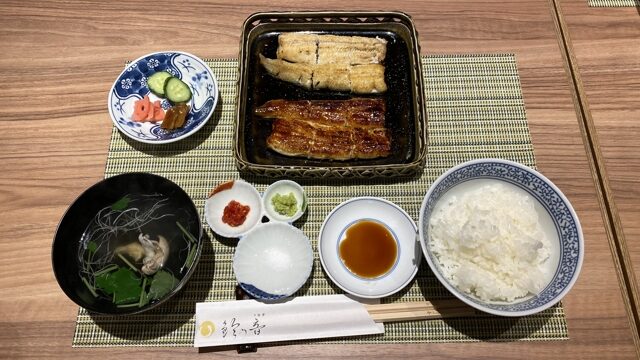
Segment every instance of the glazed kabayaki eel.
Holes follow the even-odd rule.
[[[369,159],[388,156],[391,150],[391,143],[388,131],[384,126],[385,122],[385,102],[381,99],[372,99],[356,98],[347,100],[300,100],[296,101],[282,100],[272,100],[257,108],[255,112],[259,117],[275,119],[272,125],[272,131],[266,141],[269,148],[283,155],[319,159],[345,160],[352,159]]]

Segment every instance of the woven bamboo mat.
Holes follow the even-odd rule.
[[[590,7],[640,7],[640,0],[589,0],[588,3]]]
[[[417,222],[420,205],[431,182],[447,169],[457,164],[475,158],[490,157],[505,158],[535,167],[535,162],[514,55],[467,55],[463,56],[434,56],[423,58],[427,100],[429,140],[427,166],[421,177],[412,179],[322,181],[301,181],[309,198],[308,216],[295,224],[308,235],[316,249],[318,232],[326,215],[337,205],[346,199],[359,196],[383,197],[401,206]],[[205,196],[213,186],[223,181],[240,177],[233,162],[232,147],[237,70],[238,62],[234,60],[212,60],[208,62],[219,82],[221,100],[212,119],[197,133],[182,141],[164,146],[152,146],[128,140],[114,128],[107,160],[106,177],[130,171],[147,171],[166,177],[181,185],[193,199],[202,214]],[[92,315],[80,307],[73,343],[75,347],[139,346],[193,346],[195,302],[234,300],[235,277],[231,268],[235,243],[219,239],[205,226],[206,233],[205,246],[196,271],[186,287],[171,301],[145,314],[123,317]],[[385,334],[355,338],[326,340],[322,343],[391,343],[538,340],[568,339],[565,314],[560,304],[536,315],[519,318],[504,318],[483,314],[466,318],[395,323],[385,324]],[[437,280],[423,260],[415,280],[406,289],[382,301],[387,302],[446,298],[451,296]],[[316,250],[315,266],[310,280],[297,295],[317,295],[341,293],[323,272]],[[268,184],[265,180],[247,177],[262,192]]]

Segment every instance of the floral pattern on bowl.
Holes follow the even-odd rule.
[[[441,283],[454,295],[469,305],[485,312],[502,316],[524,316],[540,312],[554,305],[564,297],[578,278],[584,257],[584,242],[580,222],[570,202],[557,186],[537,171],[515,162],[499,159],[477,159],[460,164],[445,172],[432,184],[423,201],[420,212],[419,225],[420,242],[426,259],[431,269]],[[439,267],[439,261],[428,246],[429,238],[429,220],[436,205],[446,192],[460,184],[477,179],[490,179],[509,183],[518,187],[526,192],[540,204],[550,217],[557,236],[558,261],[552,279],[540,293],[510,302],[491,302],[483,301],[459,290],[446,279]]]
[[[148,54],[134,61],[125,68],[114,83],[109,93],[108,102],[109,113],[114,124],[122,133],[132,139],[146,143],[157,144],[173,142],[185,138],[199,130],[206,123],[213,113],[219,97],[217,82],[215,77],[208,66],[200,59],[188,53],[174,51]],[[183,127],[173,130],[166,130],[162,129],[159,122],[136,122],[131,120],[135,102],[148,94],[152,100],[160,100],[164,110],[168,109],[171,105],[168,100],[160,98],[151,93],[147,85],[147,78],[157,71],[166,71],[188,84],[193,95],[189,103],[191,108]]]

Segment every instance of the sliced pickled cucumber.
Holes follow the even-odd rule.
[[[173,76],[168,72],[164,71],[160,71],[153,74],[147,80],[147,85],[151,91],[155,94],[160,97],[165,97],[165,84],[167,80]]]
[[[186,83],[179,79],[174,77],[169,77],[166,81],[164,85],[164,92],[165,96],[168,100],[174,104],[180,103],[184,103],[190,100],[192,96],[192,93],[189,87]]]

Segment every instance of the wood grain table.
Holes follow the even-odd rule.
[[[292,358],[419,358],[474,357],[493,358],[637,358],[634,342],[634,324],[628,312],[616,265],[618,255],[611,252],[605,205],[601,200],[598,178],[592,175],[591,147],[585,140],[571,70],[566,64],[553,1],[540,0],[518,1],[363,1],[359,2],[327,1],[320,4],[295,1],[185,1],[181,2],[35,1],[4,0],[0,4],[0,93],[5,100],[0,112],[1,213],[0,232],[0,358],[107,358],[126,357],[147,358],[229,357]],[[241,24],[248,15],[257,11],[312,10],[401,10],[413,16],[419,31],[423,54],[512,53],[516,55],[538,168],[564,191],[576,209],[583,227],[586,249],[581,276],[564,301],[570,340],[547,342],[504,342],[372,345],[305,345],[264,347],[252,354],[238,355],[234,349],[220,349],[204,354],[193,348],[123,348],[73,349],[71,344],[78,307],[64,296],[55,281],[50,264],[50,247],[58,220],[80,192],[103,177],[112,125],[106,107],[106,94],[125,62],[148,52],[171,49],[189,52],[204,58],[237,57]],[[634,113],[607,109],[607,103],[594,100],[594,116],[602,114],[602,132],[615,131],[609,144],[600,149],[607,154],[608,166],[621,189],[638,176],[638,166],[624,167],[626,155],[638,142],[615,142]],[[597,64],[587,70],[603,73],[608,77],[589,91],[602,95],[627,81],[625,72],[591,56]],[[609,32],[598,33],[600,46],[606,47]],[[623,42],[611,43],[614,52],[624,53]],[[620,95],[630,100],[630,93]]]
[[[597,155],[607,176],[605,186],[608,191],[618,239],[611,247],[620,255],[619,276],[626,279],[629,284],[625,290],[629,296],[631,308],[635,308],[634,318],[639,322],[640,254],[640,163],[640,67],[640,8],[633,7],[615,8],[590,8],[583,1],[562,0],[561,8],[575,58],[575,66],[583,87],[584,99],[587,103],[589,111],[587,119],[591,135],[599,145]]]

